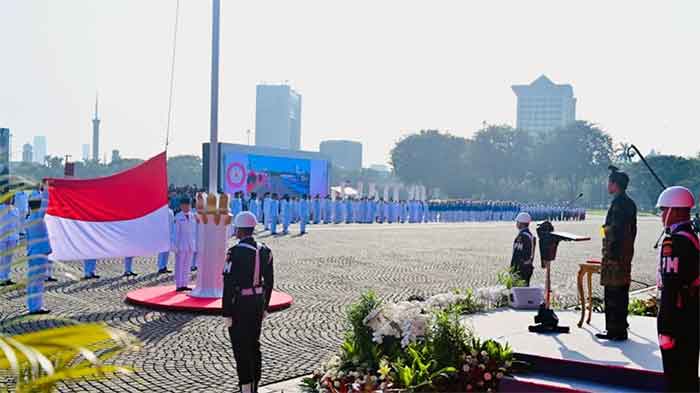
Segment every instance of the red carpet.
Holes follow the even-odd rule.
[[[176,292],[174,284],[167,286],[147,287],[132,291],[127,294],[126,300],[130,303],[156,309],[178,311],[183,311],[215,314],[220,312],[221,308],[221,298],[198,298],[189,296],[189,292]],[[293,302],[293,298],[288,294],[281,292],[273,291],[268,311],[276,311],[289,307]]]

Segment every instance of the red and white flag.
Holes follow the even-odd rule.
[[[51,259],[60,260],[78,260],[102,258],[152,255],[170,249],[166,153],[164,152],[135,167],[108,177],[89,179],[49,179],[49,205],[45,218],[52,250]]]

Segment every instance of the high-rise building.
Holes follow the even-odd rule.
[[[528,85],[513,85],[512,89],[517,97],[517,128],[528,131],[539,132],[547,132],[567,125],[575,121],[575,115],[576,99],[573,94],[573,86],[566,84],[561,85],[553,83],[550,79],[543,75]]]
[[[99,139],[100,137],[99,132],[100,122],[98,110],[98,99],[96,96],[95,106],[95,110],[94,115],[92,120],[93,128],[93,136],[92,140],[93,154],[93,158],[94,162],[99,160]]]
[[[35,162],[40,164],[44,164],[46,159],[47,153],[47,140],[45,136],[35,136],[33,140],[33,157]]]
[[[320,152],[329,158],[334,166],[347,170],[353,170],[353,171],[362,169],[362,144],[358,142],[346,140],[329,140],[327,141],[322,141],[320,145]]]
[[[89,160],[90,156],[90,145],[88,144],[83,144],[82,147],[82,160],[85,161]]]
[[[255,145],[293,150],[300,150],[301,132],[301,95],[285,84],[279,85],[257,85],[256,94],[256,116]]]
[[[22,162],[28,163],[33,161],[33,148],[31,144],[27,143],[23,145],[22,154]]]

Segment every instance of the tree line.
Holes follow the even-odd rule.
[[[614,144],[611,136],[597,125],[587,121],[576,121],[565,127],[545,133],[534,133],[516,129],[508,125],[486,125],[470,138],[464,138],[437,130],[423,130],[400,139],[390,152],[390,163],[396,176],[404,182],[422,184],[431,189],[438,188],[445,197],[458,198],[554,202],[570,201],[580,193],[584,194],[583,205],[590,207],[603,207],[609,203],[606,188],[609,165],[616,165],[629,172],[631,179],[630,192],[644,210],[652,208],[660,191],[659,187],[641,163],[626,156],[627,144]],[[700,157],[690,158],[656,155],[647,159],[667,184],[684,185],[700,192]]]
[[[168,182],[176,186],[193,185],[200,186],[202,181],[202,161],[199,156],[191,155],[180,155],[167,158]],[[19,176],[37,182],[44,178],[64,177],[64,158],[55,156],[48,156],[43,164],[31,162],[10,162],[10,175]],[[75,161],[75,178],[91,178],[108,176],[135,166],[143,162],[143,159],[119,158],[108,163],[91,160]]]

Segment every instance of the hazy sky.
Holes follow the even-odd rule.
[[[402,135],[424,128],[437,128],[468,137],[484,122],[515,124],[515,98],[510,85],[528,83],[544,73],[557,83],[572,83],[578,101],[577,118],[597,122],[619,141],[634,142],[645,152],[654,147],[663,152],[688,155],[700,152],[700,98],[700,1],[559,1],[437,0],[307,1],[222,1],[220,140],[226,142],[246,143],[245,129],[254,128],[255,86],[259,82],[289,80],[303,96],[302,148],[316,151],[322,139],[352,139],[364,142],[364,165],[387,162],[389,149]],[[91,143],[91,118],[96,90],[99,90],[103,153],[118,148],[125,157],[146,157],[162,151],[164,144],[175,0],[0,0],[0,127],[11,127],[15,156],[35,134],[47,135],[49,154],[71,154],[79,159],[82,143]],[[209,131],[210,0],[181,0],[173,123],[170,154],[199,153]]]

